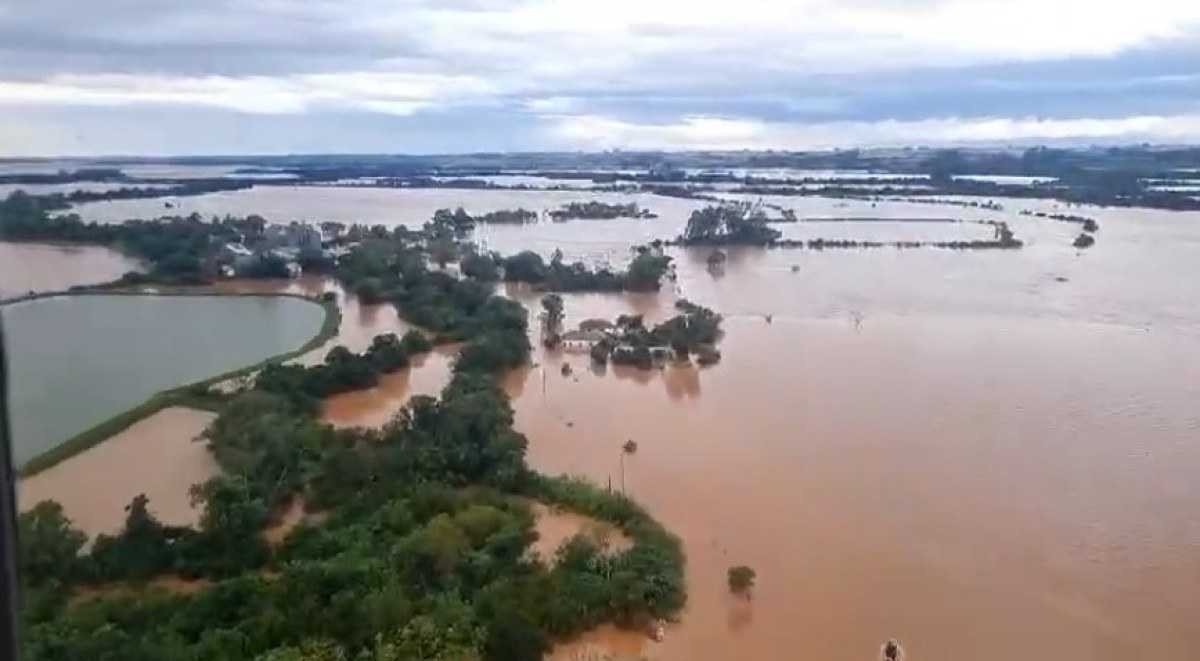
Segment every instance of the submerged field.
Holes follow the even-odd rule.
[[[688,559],[689,604],[662,644],[605,630],[579,642],[656,659],[717,661],[733,657],[868,659],[886,637],[900,637],[912,658],[948,659],[964,653],[984,661],[1037,656],[1081,660],[1182,657],[1199,643],[1200,598],[1194,588],[1200,541],[1200,452],[1194,442],[1200,427],[1200,314],[1187,273],[1200,239],[1200,214],[1128,209],[1070,208],[1039,200],[1006,200],[1002,211],[898,202],[868,203],[787,197],[766,199],[813,221],[780,228],[795,234],[856,239],[972,238],[975,226],[904,222],[913,217],[1006,220],[1026,246],[1019,251],[730,249],[722,270],[708,268],[709,249],[672,249],[678,279],[656,294],[565,294],[566,323],[633,312],[666,319],[682,296],[725,314],[724,361],[710,368],[674,365],[652,372],[613,367],[594,371],[586,356],[546,351],[534,339],[533,365],[507,373],[502,382],[515,410],[515,427],[530,439],[529,463],[541,472],[584,475],[602,486],[624,480],[628,492],[683,540]],[[561,193],[291,189],[274,187],[191,198],[180,209],[211,214],[261,212],[272,220],[323,219],[323,211],[342,209],[348,219],[419,225],[434,208],[463,204],[474,212],[523,206],[539,211],[589,194]],[[605,200],[635,200],[661,215],[653,220],[576,221],[478,229],[475,238],[506,254],[525,248],[599,263],[622,263],[635,243],[678,235],[694,201],[613,194]],[[339,426],[381,426],[411,395],[437,392],[449,379],[453,352],[432,354],[366,391],[338,395],[324,402],[322,415]],[[342,342],[361,352],[375,333],[408,328],[388,305],[367,305],[339,290],[343,308]],[[1022,210],[1076,213],[1099,219],[1098,244],[1084,252],[1072,248],[1073,225],[1020,215]],[[750,604],[729,596],[724,572],[737,563],[756,567],[760,583]],[[98,205],[78,209],[108,221],[147,210]],[[499,291],[537,311],[538,296],[502,285]],[[308,278],[285,286],[309,294],[335,286]],[[834,224],[829,219],[869,215],[886,224]],[[636,439],[638,453],[622,458],[621,445]]]

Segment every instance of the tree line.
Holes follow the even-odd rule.
[[[216,277],[216,254],[225,242],[239,242],[262,234],[266,221],[259,216],[214,218],[207,222],[197,214],[187,216],[168,216],[152,220],[132,220],[109,224],[83,221],[77,214],[53,214],[57,207],[52,198],[31,196],[17,190],[0,202],[0,240],[55,241],[110,246],[145,261],[149,269],[146,273],[130,272],[122,280],[129,284],[152,281],[168,284],[206,284]],[[259,275],[274,278],[279,275],[279,266],[265,262]]]

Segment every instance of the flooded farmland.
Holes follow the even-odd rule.
[[[1187,657],[1200,641],[1200,481],[1200,313],[1195,286],[1184,277],[1200,250],[1200,214],[1123,209],[1070,208],[1101,223],[1096,246],[1084,252],[1070,247],[1078,226],[1019,215],[1021,210],[1065,211],[1061,204],[1032,200],[1006,200],[1002,211],[939,205],[767,197],[806,219],[870,216],[888,219],[887,225],[800,223],[784,231],[840,238],[976,238],[975,227],[903,222],[908,217],[1006,220],[1026,246],[1016,251],[735,249],[719,274],[706,269],[707,250],[673,249],[678,279],[656,295],[565,295],[567,324],[629,312],[664,319],[682,296],[725,314],[724,361],[710,369],[676,364],[659,371],[591,368],[585,356],[535,350],[534,363],[504,379],[534,468],[586,476],[601,484],[622,479],[621,443],[633,438],[640,448],[622,466],[626,490],[683,539],[688,556],[689,606],[661,643],[602,630],[584,642],[669,661],[794,658],[864,659],[890,636],[902,640],[910,658],[1006,660],[1028,655],[1073,660]],[[556,206],[591,194],[494,191],[312,191],[266,187],[193,199],[201,213],[261,213],[275,220],[321,219],[325,209],[342,209],[336,220],[420,224],[434,208],[462,204],[470,210]],[[500,252],[561,249],[572,258],[620,262],[634,243],[676,235],[696,202],[645,196],[660,218],[489,227],[476,237]],[[414,392],[435,392],[448,373],[452,355],[434,354],[370,392],[328,400],[324,417],[340,425],[380,425]],[[360,351],[374,334],[408,328],[388,306],[362,306],[343,295],[343,342]],[[729,596],[724,572],[738,563],[756,568],[760,582],[750,603]],[[538,295],[515,288],[502,291],[536,309]]]

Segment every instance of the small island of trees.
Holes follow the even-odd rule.
[[[700,365],[710,365],[720,361],[720,353],[715,347],[721,336],[721,316],[710,309],[682,299],[675,303],[681,313],[648,329],[641,315],[620,315],[613,324],[600,324],[595,320],[588,320],[586,330],[583,323],[581,329],[562,336],[566,338],[578,337],[586,341],[592,361],[649,369],[662,360],[672,357],[678,360],[687,360],[694,354]]]
[[[1022,247],[1024,243],[1017,239],[1008,224],[1002,221],[974,221],[990,225],[994,228],[995,238],[988,240],[929,241],[879,241],[844,239],[781,239],[781,232],[769,226],[776,222],[796,222],[793,217],[779,221],[769,219],[760,205],[741,203],[725,203],[705,207],[692,212],[684,231],[672,244],[682,246],[748,246],[790,248],[808,248],[817,250],[843,248],[919,248],[930,247],[948,249],[1013,249]],[[838,219],[839,222],[864,222],[872,219]],[[920,222],[959,222],[951,220],[922,220]]]
[[[566,264],[562,251],[556,250],[547,264],[537,252],[524,251],[502,259],[503,276],[506,281],[527,283],[548,291],[567,292],[596,291],[658,291],[663,277],[670,269],[671,258],[662,254],[661,250],[653,246],[638,246],[633,249],[634,256],[625,272],[614,272],[604,267],[593,270],[581,262]]]
[[[658,216],[647,209],[640,208],[637,203],[617,204],[611,204],[595,201],[587,202],[573,202],[556,209],[550,211],[550,215],[553,220],[559,222],[575,219],[596,220],[620,218],[638,218],[649,219],[654,218]]]

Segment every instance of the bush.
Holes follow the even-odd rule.
[[[409,356],[428,352],[432,350],[433,346],[429,339],[421,332],[414,329],[406,332],[400,342],[403,349]]]
[[[731,591],[735,594],[746,594],[753,588],[756,577],[756,573],[754,569],[744,565],[730,567],[727,574],[728,584]]]
[[[383,286],[382,282],[379,278],[369,277],[360,281],[354,288],[355,295],[363,302],[369,304],[379,303],[383,301]]]

